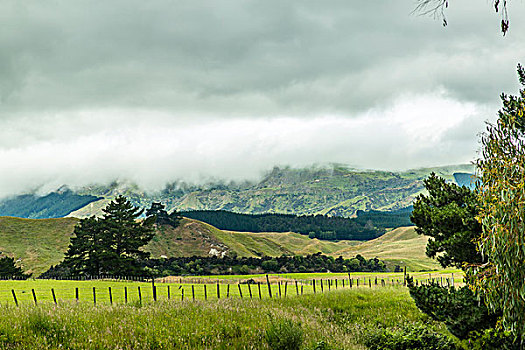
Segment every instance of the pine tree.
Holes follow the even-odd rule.
[[[476,248],[475,240],[481,236],[481,226],[476,217],[479,213],[479,201],[475,192],[466,187],[460,187],[452,183],[446,183],[444,179],[439,177],[432,173],[424,182],[428,195],[421,194],[415,199],[411,220],[416,226],[415,230],[419,234],[430,236],[426,249],[426,253],[429,257],[436,258],[443,267],[451,266],[460,267],[466,263],[482,263],[482,257]]]
[[[0,258],[0,278],[4,279],[9,278],[20,278],[27,279],[30,275],[24,273],[22,269],[15,264],[14,258],[5,256]]]
[[[154,237],[153,223],[155,218],[150,216],[141,221],[138,220],[144,211],[135,207],[123,196],[119,196],[103,209],[104,214],[102,218],[91,217],[86,219],[82,219],[75,229],[74,234],[64,260],[64,266],[70,268],[72,273],[86,275],[98,275],[102,274],[117,275],[138,275],[143,273],[137,261],[149,258],[149,253],[140,249]]]
[[[165,210],[165,206],[159,202],[153,202],[148,210],[146,210],[146,214],[149,218],[149,216],[155,216],[155,222],[160,225],[170,225],[175,228],[179,226],[181,218],[180,213],[175,210],[170,214]]]

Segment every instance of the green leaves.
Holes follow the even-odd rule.
[[[487,265],[474,271],[476,278],[475,286],[484,296],[490,308],[503,310],[502,326],[516,335],[521,336],[525,333],[525,300],[521,295],[525,287],[525,187],[525,89],[523,88],[518,96],[501,95],[503,107],[499,112],[499,117],[496,123],[487,125],[487,130],[482,136],[482,157],[476,162],[482,177],[483,184],[480,191],[481,210],[480,217],[483,227],[482,235],[479,241],[479,249],[490,258]],[[525,88],[525,72],[522,66],[518,64],[518,74],[520,82]]]
[[[444,179],[439,177],[433,173],[424,182],[429,195],[420,194],[416,199],[411,217],[411,221],[416,225],[416,233],[432,237],[427,244],[426,253],[429,257],[436,258],[443,267],[451,266],[462,267],[464,263],[482,263],[482,257],[476,249],[475,241],[481,235],[481,226],[476,217],[479,213],[479,203],[475,192],[466,187],[460,187],[451,183],[446,183]]]

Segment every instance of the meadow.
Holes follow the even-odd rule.
[[[185,300],[207,300],[231,298],[260,299],[295,296],[309,294],[316,294],[336,290],[355,288],[382,288],[403,285],[404,273],[295,273],[293,274],[278,274],[258,275],[191,276],[158,278],[155,283],[119,280],[38,280],[30,279],[22,281],[0,281],[0,304],[6,305],[75,302],[94,304],[116,304],[137,303],[146,304],[154,301]],[[462,276],[459,270],[443,270],[442,271],[410,273],[415,280],[422,282],[432,279],[444,284],[448,283],[458,285],[462,283]]]
[[[285,298],[242,299],[236,298],[224,298],[220,300],[168,300],[164,298],[154,303],[143,304],[132,302],[126,305],[105,303],[95,306],[91,304],[64,300],[55,305],[51,303],[42,303],[35,306],[29,303],[21,303],[19,307],[4,302],[0,307],[0,348],[5,349],[238,349],[271,349],[277,347],[271,343],[271,334],[300,343],[302,349],[365,349],[364,343],[369,333],[385,327],[397,327],[422,324],[446,334],[442,326],[431,321],[416,308],[405,287],[396,285],[384,287],[341,289],[323,293],[301,295]],[[98,281],[102,287],[105,282]]]

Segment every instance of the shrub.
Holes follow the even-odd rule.
[[[304,337],[304,333],[299,322],[297,323],[289,319],[285,319],[277,321],[271,320],[265,334],[265,339],[267,342],[270,349],[275,350],[291,350],[300,349],[302,345]]]
[[[518,350],[522,349],[521,342],[520,340],[515,340],[511,333],[493,328],[471,333],[471,338],[462,342],[463,349],[474,350]]]
[[[449,338],[441,334],[435,332],[422,325],[412,325],[397,329],[382,329],[372,332],[365,336],[364,343],[370,350],[456,350],[457,348],[454,342]]]
[[[459,288],[450,287],[442,287],[435,283],[431,283],[427,285],[415,286],[410,279],[409,282],[410,294],[421,311],[437,321],[444,322],[451,333],[461,339],[465,339],[469,337],[469,333],[475,331],[481,331],[495,326],[499,315],[498,314],[490,313],[482,301],[478,299],[468,286],[464,286]]]

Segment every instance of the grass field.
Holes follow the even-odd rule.
[[[33,304],[35,296],[38,303],[54,303],[53,292],[58,303],[75,301],[78,293],[78,302],[93,304],[107,304],[111,303],[119,304],[140,302],[144,304],[153,302],[153,284],[149,282],[103,280],[81,281],[59,280],[30,280],[21,281],[0,281],[0,304],[15,305],[15,300],[20,304]],[[231,276],[217,276],[177,277],[159,278],[155,282],[157,300],[193,300],[235,298],[248,298],[261,299],[270,298],[270,293],[265,275],[233,275]],[[352,288],[371,288],[375,289],[403,284],[403,273],[353,273],[349,275],[340,273],[300,273],[296,274],[268,274],[272,297],[288,297],[306,294],[318,293],[342,289],[349,289],[351,280]],[[431,278],[445,282],[454,276],[454,284],[462,284],[462,276],[460,270],[443,270],[438,272],[429,273],[417,273],[410,275],[421,282]],[[253,284],[246,284],[250,280]],[[313,284],[315,279],[315,291]]]
[[[294,329],[283,333],[284,338],[293,332],[302,334],[303,349],[364,349],[363,340],[369,331],[384,327],[397,327],[407,324],[427,324],[441,332],[446,333],[441,325],[435,324],[417,310],[405,287],[397,286],[388,286],[381,288],[356,288],[285,298],[242,299],[236,298],[224,298],[220,300],[202,301],[163,300],[141,306],[137,303],[110,305],[106,303],[94,306],[88,303],[62,302],[57,305],[43,303],[36,306],[26,303],[18,307],[4,303],[0,306],[0,348],[19,349],[257,349],[271,349],[265,336],[272,326],[288,321],[294,325]]]

